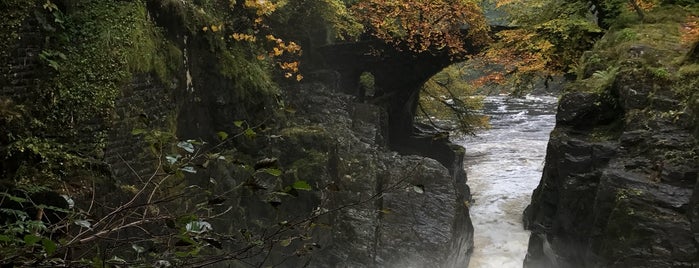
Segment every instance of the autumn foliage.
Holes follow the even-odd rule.
[[[499,9],[507,11],[510,17],[511,28],[498,32],[494,43],[479,56],[479,62],[502,66],[495,71],[489,73],[474,81],[474,86],[478,87],[488,84],[511,84],[515,88],[525,85],[533,78],[561,74],[573,69],[582,52],[589,49],[602,31],[594,22],[589,19],[589,9],[587,1],[533,0],[493,0]]]
[[[699,17],[695,16],[690,16],[686,18],[686,22],[682,24],[680,30],[682,43],[689,45],[699,42]]]
[[[392,45],[401,50],[408,50],[419,53],[426,52],[438,52],[447,51],[451,56],[466,55],[469,44],[479,46],[488,42],[488,28],[481,9],[475,1],[465,0],[415,0],[411,1],[397,0],[363,0],[354,5],[351,9],[354,15],[367,28],[367,33]]]
[[[251,48],[257,48],[256,55],[256,59],[262,61],[268,61],[273,64],[282,72],[284,77],[288,79],[302,80],[303,76],[299,72],[299,63],[298,59],[302,52],[301,46],[292,41],[287,41],[272,34],[270,29],[266,22],[270,17],[275,15],[278,10],[286,2],[282,2],[263,0],[246,0],[242,2],[231,0],[229,6],[232,11],[238,11],[238,20],[230,21],[208,25],[204,25],[201,29],[202,32],[213,34],[222,39],[226,38],[232,42],[245,43],[249,43]]]
[[[248,19],[238,21],[238,25],[207,25],[201,30],[213,32],[221,31],[225,26],[234,30],[227,32],[229,38],[237,42],[248,42],[266,48],[266,52],[257,54],[257,60],[272,60],[283,72],[283,76],[300,80],[298,57],[301,53],[301,47],[296,43],[271,35],[269,21],[274,20],[300,23],[299,27],[311,25],[308,12],[317,12],[318,20],[324,21],[333,32],[333,37],[347,41],[365,38],[374,38],[382,41],[401,51],[408,51],[419,53],[447,54],[455,59],[475,53],[468,48],[482,47],[490,41],[488,33],[489,29],[482,11],[476,0],[364,0],[353,1],[333,0],[285,0],[281,1],[263,0],[247,0],[243,1],[231,1],[231,9],[245,9]],[[241,27],[241,21],[248,25]]]

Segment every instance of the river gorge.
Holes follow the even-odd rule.
[[[530,232],[522,227],[522,213],[529,202],[532,191],[537,185],[541,177],[546,147],[550,133],[555,123],[555,111],[557,98],[553,96],[529,96],[521,98],[502,96],[487,96],[484,101],[484,114],[489,116],[491,128],[477,133],[475,137],[463,137],[455,142],[465,147],[466,154],[465,163],[473,197],[471,208],[471,216],[474,226],[474,252],[469,267],[482,268],[510,268],[521,267],[525,256]]]

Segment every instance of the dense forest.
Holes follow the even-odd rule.
[[[555,129],[551,135],[544,174],[524,215],[524,226],[533,232],[524,267],[692,267],[699,265],[699,88],[699,5],[692,0],[430,0],[0,0],[0,189],[0,267],[468,267],[474,232],[469,216],[471,196],[463,166],[464,149],[449,142],[449,134],[469,135],[489,124],[479,112],[483,95],[491,92],[520,95],[558,83],[563,86]]]

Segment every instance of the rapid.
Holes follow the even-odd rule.
[[[475,136],[464,137],[455,141],[466,148],[465,166],[468,176],[468,181],[473,197],[470,212],[475,231],[474,238],[475,248],[469,267],[475,268],[502,268],[521,267],[527,250],[529,231],[522,229],[522,213],[529,202],[532,192],[538,184],[541,177],[549,134],[554,127],[557,98],[553,96],[530,96],[516,98],[505,96],[489,96],[484,99],[484,113],[490,117],[491,128],[480,132]]]

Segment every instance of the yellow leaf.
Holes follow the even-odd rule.
[[[297,74],[296,79],[297,81],[301,81],[303,78],[304,77],[300,74]]]
[[[280,244],[282,247],[286,247],[289,246],[294,238],[293,237],[291,238],[285,239],[281,241],[280,240]]]
[[[205,26],[201,29],[205,32],[209,30],[210,29],[206,26]]]

